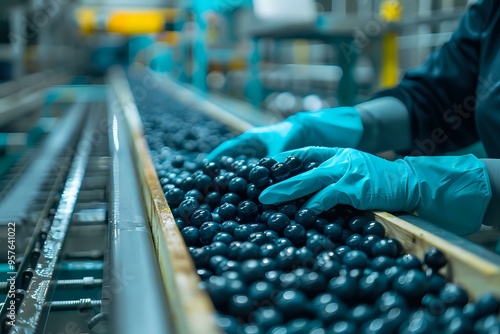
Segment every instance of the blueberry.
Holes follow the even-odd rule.
[[[306,241],[306,231],[304,227],[300,225],[289,225],[285,228],[284,233],[284,237],[289,239],[296,247],[299,247],[304,245]]]
[[[356,296],[358,287],[358,282],[354,278],[347,276],[343,275],[341,276],[335,277],[330,280],[328,286],[328,290],[345,301],[353,300],[351,299]]]
[[[178,227],[179,230],[182,230],[183,228],[188,226],[188,225],[184,219],[179,217],[180,218],[175,218],[175,222],[177,227]]]
[[[253,232],[249,224],[243,224],[238,226],[237,226],[234,231],[234,236],[235,240],[240,241],[246,241]]]
[[[264,276],[264,281],[268,282],[274,286],[276,289],[280,284],[280,278],[283,273],[282,271],[278,270],[273,270],[266,272]]]
[[[399,255],[400,251],[398,245],[395,241],[395,239],[382,239],[375,243],[372,248],[372,252],[373,256],[385,255],[386,256],[392,257],[396,257]]]
[[[173,167],[179,168],[183,167],[186,160],[186,157],[180,155],[176,155],[171,161]]]
[[[198,228],[204,223],[212,220],[212,216],[209,210],[199,209],[195,211],[194,211],[189,220],[190,220],[191,224],[196,227]]]
[[[436,248],[435,249],[434,247],[427,250],[424,257],[424,263],[430,268],[435,269],[433,270],[438,270],[443,267],[447,264],[447,260],[443,253]]]
[[[342,258],[346,255],[345,254],[351,251],[350,247],[343,245],[334,249],[335,254]]]
[[[366,225],[367,225],[369,220],[362,216],[356,216],[349,220],[348,224],[349,228],[353,233],[357,233],[360,234],[362,233],[365,226]]]
[[[263,232],[266,237],[271,241],[269,242],[275,242],[279,237],[279,235],[274,231],[270,230],[266,230]]]
[[[302,247],[296,250],[296,257],[301,266],[308,268],[312,268],[313,267],[315,263],[314,255],[310,250],[305,247]]]
[[[197,273],[200,277],[202,280],[206,280],[210,278],[213,274],[212,272],[206,269],[199,269],[198,268]]]
[[[199,206],[198,202],[194,199],[193,198],[189,198],[184,200],[180,203],[180,204],[178,208],[179,210],[179,215],[183,218],[187,219],[197,210]]]
[[[196,176],[196,177],[194,181],[194,188],[203,194],[208,194],[209,192],[216,191],[217,189],[216,185],[208,175],[202,175],[204,174]]]
[[[247,240],[248,241],[255,244],[259,246],[261,246],[267,243],[271,242],[271,240],[262,232],[255,232],[251,234],[250,235]]]
[[[278,206],[278,210],[279,212],[284,214],[290,219],[294,219],[295,215],[297,212],[297,206],[293,203],[287,202],[289,203],[283,203]]]
[[[348,319],[354,323],[361,324],[366,322],[369,320],[373,319],[377,314],[377,312],[375,308],[367,304],[358,304],[358,305],[348,311],[347,316]]]
[[[438,316],[442,314],[445,310],[445,305],[442,300],[441,300],[434,295],[430,293],[429,293],[425,295],[424,296],[421,301],[421,306],[430,313],[436,316]]]
[[[332,242],[336,243],[340,243],[342,240],[342,232],[343,230],[341,226],[337,224],[329,224],[324,227],[324,228],[323,232],[325,236],[329,238]]]
[[[240,270],[240,266],[239,262],[231,260],[223,262],[215,269],[216,276],[217,275],[223,275],[224,273],[229,271],[234,272],[234,271],[239,272]]]
[[[264,189],[265,188],[260,188],[258,187],[254,184],[249,184],[246,190],[247,197],[251,200],[257,202],[260,195]]]
[[[326,278],[320,273],[315,272],[311,272],[300,276],[299,283],[299,289],[303,292],[309,297],[313,297],[322,292],[326,289],[327,283]]]
[[[422,265],[420,261],[415,255],[411,254],[406,254],[396,259],[396,264],[401,267],[405,269],[421,269]]]
[[[227,255],[228,258],[233,260],[237,259],[239,252],[240,251],[242,242],[240,241],[233,241],[235,242],[231,242],[228,246],[228,250]]]
[[[288,247],[289,247],[293,246],[292,242],[288,239],[284,238],[280,238],[275,241],[275,245],[277,246],[280,251]]]
[[[390,283],[388,279],[384,275],[377,272],[373,272],[368,275],[361,278],[359,282],[359,294],[361,299],[368,301],[373,301],[382,295],[389,287]]]
[[[214,179],[220,172],[221,168],[217,163],[213,162],[210,162],[204,165],[202,170],[204,174],[208,175],[210,178]]]
[[[229,302],[228,309],[234,316],[247,317],[254,309],[254,301],[247,296],[245,295],[233,295]]]
[[[405,298],[397,292],[393,291],[388,291],[383,293],[375,303],[375,307],[381,312],[386,312],[393,308],[397,308],[404,309],[409,308]]]
[[[268,222],[270,218],[273,214],[277,213],[277,211],[272,209],[268,209],[270,210],[263,210],[262,215],[261,213],[259,221],[264,224],[268,224]]]
[[[226,220],[228,221],[224,221],[221,225],[221,231],[233,235],[235,230],[239,225],[239,224],[234,221],[230,220]]]
[[[359,234],[352,234],[346,241],[346,245],[350,247],[352,249],[360,249],[363,241],[364,240],[362,236]]]
[[[363,239],[359,248],[360,250],[364,252],[369,256],[373,256],[372,250],[374,245],[380,240],[381,240],[380,237],[379,237],[375,235],[365,235]]]
[[[220,224],[213,222],[204,222],[199,229],[200,236],[200,240],[204,245],[209,244],[212,242],[213,238],[221,229]]]
[[[220,175],[214,178],[214,183],[219,190],[224,192],[227,190],[229,183],[231,179],[226,175]]]
[[[403,274],[404,269],[398,266],[394,265],[390,267],[385,269],[384,273],[387,278],[391,281],[395,280],[402,272]]]
[[[284,322],[283,314],[282,316],[281,312],[274,307],[264,307],[257,309],[254,313],[252,317],[255,324],[259,326],[263,329],[266,330],[274,326],[278,326]]]
[[[318,162],[311,162],[307,164],[306,164],[303,169],[303,172],[306,172],[316,168],[320,165]]]
[[[409,300],[414,302],[416,301],[420,301],[423,296],[428,292],[428,282],[423,272],[414,269],[410,269],[410,270],[402,272],[392,283],[394,290],[404,296]]]
[[[276,259],[278,268],[282,270],[288,270],[292,268],[296,263],[296,252],[297,248],[293,247],[288,247],[284,249],[278,254],[278,255]]]
[[[207,282],[206,288],[212,300],[217,308],[221,309],[225,308],[225,307],[232,296],[237,293],[242,293],[245,288],[242,282],[234,280],[229,280],[226,278],[218,276],[211,276]]]
[[[169,205],[170,206],[174,208],[178,206],[183,201],[184,197],[184,193],[181,189],[177,188],[173,188],[166,192],[165,195],[167,201]]]
[[[448,325],[444,327],[444,332],[446,333],[461,334],[465,334],[472,333],[473,331],[473,326],[474,328],[472,321],[466,317],[458,317],[454,319],[453,319]]]
[[[257,205],[254,202],[246,200],[248,201],[242,201],[242,202],[238,204],[237,208],[238,216],[239,217],[245,222],[249,222],[254,220],[258,217],[258,213],[259,213]]]
[[[301,225],[306,229],[312,229],[315,227],[315,223],[317,218],[316,214],[310,209],[300,209],[295,215],[295,219],[296,223]]]
[[[358,330],[356,324],[353,323],[349,321],[341,320],[342,321],[337,321],[329,327],[328,333],[335,334],[357,334]]]
[[[261,159],[260,160],[258,164],[258,165],[262,166],[268,169],[269,171],[277,162],[277,161],[273,159],[268,157],[265,157]]]
[[[366,254],[365,253],[358,250],[352,250],[348,252],[347,252],[342,259],[344,265],[348,268],[352,269],[361,268],[365,268],[368,264],[368,258]]]
[[[247,194],[247,190],[248,184],[246,180],[240,177],[234,177],[229,183],[228,188],[230,192],[238,194],[239,196],[243,196]]]
[[[456,306],[463,307],[468,301],[468,296],[464,289],[452,283],[447,283],[444,287],[439,294],[439,298],[444,302],[446,306]]]
[[[240,245],[240,249],[239,249],[237,257],[238,261],[242,261],[250,259],[256,259],[260,257],[260,249],[258,245],[248,242],[242,242]]]
[[[327,219],[323,218],[319,218],[315,220],[314,227],[318,232],[323,233],[323,232],[325,228],[329,223]]]
[[[236,318],[233,317],[228,315],[223,315],[221,314],[217,316],[216,322],[219,328],[225,333],[237,333],[239,322]]]
[[[255,259],[250,259],[242,262],[240,268],[240,273],[244,280],[248,283],[254,282],[254,281],[262,279],[264,276],[266,271],[264,267],[262,266],[260,261]]]
[[[273,258],[277,256],[279,252],[279,250],[277,246],[273,244],[265,244],[260,247],[260,256],[263,257]]]
[[[204,200],[203,196],[200,191],[196,190],[197,189],[194,189],[187,191],[185,195],[185,198],[190,198],[188,197],[194,198],[197,202],[201,204]]]
[[[235,205],[228,203],[223,203],[219,208],[218,213],[222,220],[224,221],[233,220],[236,218],[237,214],[237,209]]]
[[[185,241],[188,246],[197,246],[199,243],[199,232],[198,228],[192,226],[188,226],[181,230],[181,233]]]
[[[239,196],[237,194],[233,193],[228,193],[224,195],[223,195],[221,199],[221,205],[224,203],[229,203],[237,207],[241,200]]]
[[[264,224],[256,223],[255,223],[248,224],[248,225],[253,233],[258,232],[262,232],[266,231],[266,226]]]
[[[268,228],[279,233],[283,233],[286,227],[290,224],[290,220],[289,219],[285,214],[281,213],[273,213],[269,218],[267,222]]]
[[[344,228],[342,232],[342,243],[345,243],[347,240],[353,233],[350,229]]]
[[[220,265],[229,261],[227,258],[221,255],[215,255],[210,258],[209,263],[210,268],[211,268],[214,270]]]
[[[334,250],[335,248],[335,244],[331,242],[328,238],[323,235],[318,234],[314,234],[308,238],[307,239],[306,247],[310,250],[315,254],[318,254],[323,251]]]
[[[345,319],[347,316],[347,307],[341,301],[332,302],[321,306],[316,310],[316,316],[320,319],[326,324],[328,325],[337,321]]]
[[[232,157],[228,156],[221,156],[218,160],[218,164],[224,169],[228,169],[230,166],[234,161],[234,160]]]
[[[477,301],[476,306],[478,317],[481,317],[486,316],[492,314],[498,315],[500,311],[500,302],[493,294],[489,293],[484,293]]]
[[[222,242],[227,245],[228,245],[234,241],[234,239],[232,235],[226,232],[220,232],[216,234],[213,239],[213,242]],[[222,228],[221,229],[222,231]]]
[[[309,305],[308,299],[306,297],[302,292],[292,289],[289,289],[282,291],[277,294],[275,304],[278,310],[281,311],[285,319],[290,319],[298,316],[302,316],[308,313]]]
[[[290,167],[287,165],[283,163],[278,162],[271,167],[270,171],[273,178],[276,182],[279,182],[284,180],[290,177],[291,175]]]
[[[274,285],[269,282],[261,280],[262,281],[257,281],[252,284],[249,288],[249,289],[248,293],[250,297],[260,303],[270,300],[275,290],[275,289]]]
[[[218,192],[211,192],[206,195],[205,199],[208,205],[210,205],[210,207],[214,208],[218,206],[220,204],[221,196]]]
[[[265,187],[268,183],[270,179],[270,170],[263,166],[256,166],[254,167],[253,167],[249,174],[249,181],[256,185],[258,187]]]
[[[326,262],[318,268],[320,273],[321,273],[328,279],[330,279],[339,275],[340,269],[341,267],[339,262],[335,261],[330,261]]]
[[[375,235],[381,238],[384,238],[385,234],[385,229],[383,225],[379,222],[375,221],[369,221],[363,228],[363,235]]]
[[[303,167],[302,160],[301,162],[300,158],[293,156],[289,156],[284,160],[284,164],[288,165],[291,175],[295,175],[298,174],[302,171]]]
[[[386,256],[378,256],[371,261],[371,268],[376,271],[383,272],[384,270],[393,266],[395,262],[394,259]]]

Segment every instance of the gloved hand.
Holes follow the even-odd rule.
[[[491,188],[486,168],[483,162],[472,155],[453,157],[409,157],[392,162],[354,149],[307,147],[308,148],[281,153],[273,158],[280,162],[290,155],[297,156],[305,162],[315,161],[321,163],[319,167],[276,184],[263,191],[259,198],[263,204],[272,204],[286,202],[315,193],[304,205],[318,213],[329,209],[338,204],[347,204],[362,210],[374,209],[389,211],[408,211],[458,234],[468,234],[477,231],[482,223],[485,212],[491,197]]]
[[[247,155],[252,151],[252,147],[257,141],[264,145],[267,150],[267,154],[271,156],[287,150],[308,146],[320,145],[325,146],[354,147],[358,144],[363,133],[363,127],[360,115],[356,109],[352,107],[341,107],[337,108],[327,109],[317,111],[303,112],[296,113],[283,121],[269,126],[257,127],[249,130],[237,137],[225,142],[218,147],[207,156],[210,161],[221,155],[237,156],[242,154]]]

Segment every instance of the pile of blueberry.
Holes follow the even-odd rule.
[[[467,293],[459,286],[449,282],[438,271],[448,263],[443,254],[435,248],[427,250],[423,263],[413,254],[404,254],[401,244],[395,239],[386,237],[385,228],[378,222],[369,220],[361,213],[350,207],[338,206],[319,215],[310,210],[300,208],[307,198],[277,205],[263,205],[258,200],[259,194],[270,185],[316,167],[316,162],[304,166],[298,157],[290,157],[281,164],[270,158],[224,157],[209,163],[203,160],[205,154],[232,135],[224,127],[168,99],[170,113],[165,113],[165,103],[153,104],[149,101],[139,105],[152,155],[167,200],[201,278],[203,287],[209,294],[218,312],[218,325],[228,333],[267,333],[274,334],[297,333],[500,333],[500,303],[492,294],[486,294],[474,303],[470,302]]]

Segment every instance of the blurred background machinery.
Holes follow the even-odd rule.
[[[137,318],[153,332],[159,328],[169,330],[172,321],[161,310],[167,308],[164,294],[156,293],[162,279],[146,217],[146,208],[139,204],[138,190],[143,186],[131,167],[136,158],[122,149],[131,143],[126,134],[119,131],[122,114],[129,108],[118,78],[114,77],[113,89],[109,88],[109,70],[116,65],[133,67],[140,63],[150,71],[164,76],[211,102],[198,104],[212,110],[226,109],[252,126],[276,122],[295,112],[356,104],[378,89],[395,85],[404,71],[422,63],[430,53],[449,38],[464,10],[472,0],[294,0],[292,7],[287,0],[1,0],[0,5],[0,246],[0,282],[5,282],[12,270],[5,256],[9,223],[16,221],[16,242],[15,261],[17,305],[25,310],[18,323],[27,333],[54,333],[107,332],[105,313],[111,307],[122,323],[120,333],[138,333]],[[141,94],[159,86],[158,80],[146,75],[132,90],[136,102],[141,103]],[[469,238],[492,250],[499,235],[496,231],[484,230]],[[10,286],[0,284],[0,305]],[[51,245],[44,243],[51,232],[58,242]],[[6,306],[2,304],[1,325],[6,321]],[[137,224],[130,223],[130,217],[140,218]],[[0,327],[0,333],[7,332],[8,327]],[[130,285],[129,277],[139,278]]]

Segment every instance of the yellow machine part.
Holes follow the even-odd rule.
[[[380,84],[381,88],[386,88],[395,86],[397,84],[399,75],[399,62],[397,34],[394,32],[388,32],[383,36],[382,45],[382,57],[381,80]],[[382,2],[380,9],[380,14],[383,19],[388,22],[400,21],[402,14],[402,7],[400,1],[394,0],[386,0]]]
[[[141,34],[158,33],[163,31],[166,22],[170,22],[174,20],[177,12],[175,9],[143,9],[139,10],[125,9],[114,9],[105,11],[98,8],[79,8],[76,12],[76,16],[81,32],[85,34],[89,34],[98,31],[130,35]]]

